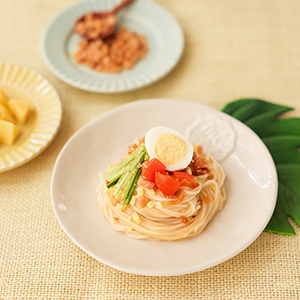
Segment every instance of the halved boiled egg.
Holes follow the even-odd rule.
[[[177,131],[167,127],[159,126],[151,129],[146,133],[145,138],[145,143],[146,149],[151,159],[156,158],[162,162],[166,166],[166,170],[170,171],[174,171],[181,170],[187,167],[190,163],[192,159],[194,150],[193,151],[193,146],[190,142],[184,135]]]

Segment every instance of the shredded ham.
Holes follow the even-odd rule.
[[[196,145],[198,146],[194,146],[196,147],[196,151],[197,155],[203,155],[203,146],[200,145]]]
[[[189,222],[189,221],[186,217],[182,216],[180,216],[181,220],[184,224],[188,224]]]
[[[180,181],[181,185],[181,186],[190,187],[192,189],[194,189],[200,185],[199,182],[194,179],[195,180],[190,181],[186,179],[184,179]]]
[[[133,152],[134,152],[137,147],[142,143],[145,143],[145,139],[144,137],[140,139],[137,139],[133,144],[129,145],[127,151],[127,155],[129,155]]]
[[[165,201],[164,200],[164,204],[167,205],[174,205],[179,203],[183,201],[185,196],[186,195],[182,192],[184,188],[180,187],[179,188],[173,195],[167,197],[171,200]]]
[[[119,203],[119,201],[115,199],[112,200],[112,205],[115,206]]]
[[[138,183],[139,185],[140,186],[141,186],[146,189],[155,189],[156,186],[155,183],[148,180],[143,176],[141,176]]]
[[[202,156],[202,154],[199,155],[199,153],[194,152],[192,160],[189,166],[192,172],[192,175],[197,176],[209,173],[210,171],[207,167],[208,163],[209,165],[209,160],[206,158]]]
[[[146,206],[149,201],[146,197],[140,196],[138,196],[136,200],[136,204],[141,208],[144,208]]]
[[[205,196],[202,200],[203,202],[208,203],[212,202],[213,200],[211,196],[209,195]]]

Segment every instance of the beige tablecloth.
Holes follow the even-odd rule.
[[[237,1],[187,0],[156,0],[176,16],[184,29],[186,44],[182,59],[170,74],[155,84],[133,92],[107,95],[88,92],[69,86],[55,77],[47,68],[42,59],[40,51],[41,37],[48,22],[63,9],[75,2],[74,0],[0,0],[0,61],[15,63],[36,71],[48,79],[57,90],[61,98],[63,109],[63,117],[61,129],[52,144],[40,155],[30,162],[16,169],[0,174],[0,299],[201,299],[300,299],[300,231],[293,222],[296,236],[284,236],[263,232],[254,243],[237,256],[215,267],[193,274],[174,277],[151,277],[128,274],[113,269],[98,262],[79,249],[66,235],[57,222],[52,208],[50,194],[50,183],[52,171],[58,153],[73,133],[94,118],[120,105],[137,99],[165,97],[199,102],[220,109],[229,101],[244,97],[257,97],[270,101],[291,106],[296,109],[296,115],[300,116],[300,2],[296,0],[241,0]]]

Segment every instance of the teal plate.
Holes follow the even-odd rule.
[[[75,52],[77,45],[81,38],[73,32],[73,28],[74,24],[79,17],[88,12],[95,11],[108,11],[118,4],[121,0],[90,0],[74,4],[61,12],[50,22],[43,36],[42,43],[42,54],[46,64],[53,74],[66,83],[81,89],[95,92],[106,93],[115,93],[128,91],[140,88],[148,85],[160,79],[171,71],[175,66],[179,60],[182,54],[184,46],[184,37],[182,29],[180,25],[173,15],[161,6],[157,4],[143,0],[137,0],[132,3],[117,16],[118,21],[118,25],[125,25],[132,30],[146,36],[149,49],[145,59],[138,62],[132,70],[124,71],[118,74],[113,74],[101,73],[94,71],[83,65],[79,65],[74,61],[72,53]]]

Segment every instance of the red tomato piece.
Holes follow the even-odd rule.
[[[185,179],[189,181],[192,181],[194,178],[194,176],[190,174],[183,172],[173,172],[173,176],[180,181],[184,180]]]
[[[154,158],[152,159],[144,162],[141,167],[142,167],[142,175],[146,177],[149,181],[154,182],[155,182],[155,174],[158,173],[164,173],[166,168],[166,166],[156,158]]]
[[[170,196],[176,192],[180,185],[180,182],[174,179],[169,175],[168,174],[156,173],[155,177],[155,181],[156,185],[161,192],[165,195],[168,196]]]

